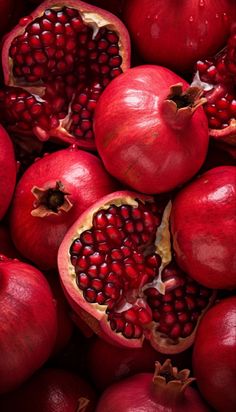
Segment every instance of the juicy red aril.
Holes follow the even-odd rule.
[[[165,295],[160,294],[157,289],[151,288],[146,289],[145,292],[147,302],[153,313],[153,318],[157,323],[156,330],[168,336],[174,340],[188,336],[192,333],[202,312],[207,306],[209,302],[210,290],[200,285],[186,275],[177,267],[176,268],[173,263],[165,267],[162,272],[162,279],[166,287]]]
[[[156,231],[161,222],[163,208],[159,209],[150,202],[142,203],[138,201],[138,207],[127,205],[120,206],[112,205],[107,209],[100,210],[94,214],[92,228],[81,233],[80,237],[74,241],[70,248],[71,262],[75,268],[77,284],[83,293],[84,299],[90,303],[98,303],[107,306],[108,319],[112,329],[122,333],[128,338],[138,337],[142,336],[142,326],[151,321],[151,312],[144,307],[134,306],[132,310],[125,311],[125,302],[133,302],[141,292],[141,287],[148,282],[152,281],[157,275],[161,262],[161,258],[153,252],[153,248],[156,236]],[[141,223],[143,232],[148,237],[144,243],[139,233]],[[89,255],[87,251],[88,245],[92,248],[93,254]],[[106,245],[105,251],[100,249],[101,243]]]
[[[25,32],[14,39],[11,45],[9,53],[12,60],[13,72],[17,88],[13,87],[5,87],[0,93],[1,120],[8,127],[26,132],[31,130],[39,137],[43,139],[47,137],[50,131],[60,127],[60,121],[64,120],[66,129],[69,134],[89,142],[93,141],[92,119],[97,100],[106,85],[116,76],[121,73],[122,58],[119,52],[119,36],[107,27],[102,27],[95,31],[91,25],[84,23],[78,10],[68,7],[63,7],[59,9],[51,9],[45,10],[44,14],[27,25]],[[20,87],[30,86],[35,87],[45,87],[44,92],[37,96],[37,91],[33,95]],[[29,107],[26,101],[33,98],[35,106]],[[71,121],[66,120],[69,112]]]
[[[209,127],[212,129],[223,129],[229,126],[232,120],[236,118],[236,112],[235,108],[236,102],[236,52],[235,35],[236,28],[234,27],[230,36],[226,47],[213,58],[197,62],[196,67],[201,81],[206,83],[211,87],[205,90],[204,95],[207,99],[207,103],[203,106],[209,122]]]

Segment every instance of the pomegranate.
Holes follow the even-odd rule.
[[[28,381],[16,391],[6,395],[0,399],[0,407],[2,407],[4,411],[11,411],[16,410],[19,412],[86,412],[94,412],[95,409],[96,399],[95,393],[88,383],[83,379],[77,375],[62,369],[50,368],[46,368],[39,371]]]
[[[158,193],[170,191],[190,179],[199,169],[203,163],[207,152],[209,136],[208,131],[207,119],[201,106],[205,100],[201,98],[201,90],[197,88],[189,88],[187,83],[174,73],[163,67],[151,65],[142,65],[128,70],[112,82],[103,93],[98,103],[94,120],[94,126],[97,148],[107,170],[122,182],[136,190],[145,193]]]
[[[128,68],[130,64],[130,51],[129,36],[127,30],[118,17],[106,11],[78,0],[46,0],[26,17],[21,19],[18,25],[6,36],[2,51],[2,62],[5,86],[0,93],[0,100],[1,118],[8,129],[18,133],[28,135],[30,139],[33,134],[40,140],[45,141],[51,137],[70,144],[75,142],[83,148],[95,149],[92,126],[93,114],[96,103],[102,91],[110,81]]]
[[[144,341],[142,348],[120,348],[110,344],[104,340],[97,337],[90,344],[87,355],[87,366],[90,377],[93,383],[100,391],[103,390],[113,383],[122,379],[128,376],[143,372],[153,372],[153,367],[154,363],[157,359],[161,362],[164,362],[166,356],[157,352],[149,343],[148,341]],[[176,355],[173,355],[175,365],[188,365],[187,367],[191,366],[191,357],[192,351],[188,350]]]
[[[153,63],[165,66],[173,70],[184,74],[188,71],[191,72],[197,60],[215,53],[224,45],[230,30],[231,23],[236,20],[236,4],[234,0],[181,0],[181,6],[178,1],[168,0],[125,0],[123,7],[123,18],[128,28],[135,47],[143,59],[148,63]]]
[[[55,343],[57,328],[56,306],[48,283],[42,273],[34,267],[26,263],[13,259],[7,258],[2,255],[0,257],[0,305],[1,309],[0,316],[0,393],[10,391],[21,384],[27,379],[49,358]]]
[[[83,213],[67,232],[60,246],[58,254],[58,265],[63,289],[72,308],[95,332],[117,346],[133,348],[141,347],[145,336],[157,350],[164,353],[177,353],[183,351],[192,344],[196,327],[201,316],[213,299],[212,292],[189,278],[176,266],[171,256],[169,225],[170,203],[165,206],[165,201],[155,201],[152,197],[130,192],[113,192],[102,198]]]
[[[0,124],[0,220],[2,219],[6,212],[8,208],[12,198],[16,180],[16,163],[13,145],[11,140],[8,134]]]
[[[162,365],[157,361],[154,375],[151,373],[143,373],[134,375],[107,388],[101,397],[96,408],[96,412],[127,412],[133,411],[138,412],[148,411],[149,412],[160,412],[164,411],[169,412],[210,412],[210,408],[206,405],[197,390],[189,386],[194,379],[189,377],[189,369],[179,370],[171,365],[171,361],[168,359]]]
[[[235,391],[236,383],[236,364],[235,360],[236,348],[236,295],[222,300],[213,306],[203,317],[198,329],[194,346],[193,357],[193,362],[194,374],[196,377],[198,386],[203,396],[217,412],[234,412],[236,407],[236,395]]]
[[[67,230],[85,209],[101,197],[117,189],[117,184],[108,174],[104,168],[100,159],[90,153],[72,146],[47,155],[33,163],[25,172],[17,184],[10,215],[10,222],[12,237],[17,248],[21,254],[43,269],[57,268],[57,254],[58,248]]]
[[[210,136],[218,142],[227,146],[229,145],[229,151],[233,145],[232,149],[236,150],[236,72],[236,24],[232,26],[231,34],[228,41],[227,46],[213,57],[210,57],[204,60],[199,60],[196,65],[197,70],[193,80],[192,84],[204,88],[204,95],[207,100],[207,104],[203,107],[208,118],[210,132]],[[236,158],[236,152],[234,156]]]
[[[236,287],[235,235],[236,231],[236,166],[220,166],[207,171],[193,181],[178,193],[174,200],[171,215],[171,229],[173,237],[173,247],[175,251],[175,257],[180,267],[194,279],[203,285],[210,288],[225,289],[232,289]]]

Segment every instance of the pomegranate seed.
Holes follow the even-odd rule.
[[[107,296],[113,299],[117,299],[117,298],[119,295],[119,291],[118,291],[116,286],[112,283],[107,283],[104,287],[104,292],[106,295]]]
[[[125,273],[128,277],[128,278],[135,279],[138,277],[138,273],[136,269],[131,265],[129,264],[125,264],[125,269],[124,267]]]
[[[103,287],[103,284],[101,280],[97,278],[96,278],[92,280],[91,283],[91,287],[97,291],[101,291]]]
[[[193,332],[194,326],[191,322],[187,322],[189,323],[184,324],[181,336],[183,337],[187,337],[188,336]]]
[[[113,241],[118,244],[120,244],[122,239],[121,237],[121,233],[120,232],[116,227],[112,226],[107,226],[106,231],[106,233],[108,237],[109,238]]]
[[[87,245],[93,245],[94,240],[93,237],[93,233],[90,231],[86,231],[81,234],[81,242]]]
[[[89,284],[89,280],[88,276],[84,273],[80,273],[77,277],[77,283],[80,288],[80,289],[84,290],[88,288]]]
[[[99,264],[103,263],[104,259],[102,255],[98,252],[94,252],[93,254],[89,256],[89,261],[91,265],[101,265]]]
[[[97,266],[93,265],[92,265],[88,267],[87,271],[88,275],[92,278],[96,278],[98,275],[98,270]]]
[[[180,323],[185,323],[189,320],[189,316],[186,312],[185,312],[178,313],[178,319]]]
[[[99,277],[103,279],[104,278],[106,277],[109,272],[109,270],[108,266],[106,262],[104,262],[100,265],[99,270]]]
[[[105,304],[106,298],[106,296],[102,293],[104,292],[99,291],[97,294],[97,300],[96,300],[98,304],[102,305]]]
[[[126,323],[123,330],[123,335],[127,338],[132,338],[134,334],[134,328],[133,324],[129,323]]]
[[[128,310],[124,313],[124,317],[127,322],[133,322],[133,323],[137,322],[138,318],[138,314],[134,309],[130,309]]]
[[[148,312],[147,311],[145,308],[140,308],[138,311],[138,318],[139,322],[143,325],[145,325],[151,322],[152,320],[152,315]]]
[[[185,301],[189,310],[192,310],[196,308],[196,304],[195,299],[194,299],[190,296],[186,296],[185,299]]]
[[[80,271],[81,270],[87,269],[88,265],[87,259],[86,256],[81,256],[77,261],[77,267]]]
[[[91,288],[89,288],[85,290],[84,289],[83,294],[87,302],[88,301],[90,303],[95,303],[97,298],[97,294],[95,290]]]
[[[169,335],[172,339],[176,340],[177,339],[181,336],[181,329],[179,324],[175,324],[171,329],[169,333]]]

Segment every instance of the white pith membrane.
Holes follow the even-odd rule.
[[[95,207],[81,219],[81,225],[75,224],[67,235],[67,258],[63,252],[59,252],[59,267],[62,260],[65,266],[61,270],[61,279],[68,298],[74,308],[95,332],[99,333],[96,319],[102,331],[109,337],[115,336],[114,341],[124,346],[141,346],[144,338],[148,339],[155,348],[164,353],[174,353],[179,351],[179,344],[184,351],[191,344],[194,338],[194,331],[203,311],[209,306],[212,292],[189,278],[173,263],[169,218],[171,210],[171,201],[164,207],[151,199],[146,197],[129,196],[125,195],[118,198],[110,196],[107,202]],[[103,217],[118,221],[119,229],[111,224],[106,226],[105,233],[106,241],[102,241],[102,232],[96,222],[103,222]],[[180,332],[179,322],[177,318],[173,320],[173,312],[178,310],[173,306],[183,298],[185,300],[179,313],[183,317],[182,324],[188,325]],[[124,219],[127,209],[130,217],[136,215],[133,224],[137,229],[132,229],[132,219]],[[143,212],[148,220],[152,224],[145,223]],[[197,294],[197,304],[192,302]],[[190,313],[190,318],[186,319],[186,312]],[[123,233],[121,243],[119,239],[120,233]],[[130,234],[124,231],[130,227]],[[173,336],[169,333],[173,326]],[[138,241],[129,241],[132,237]],[[145,241],[141,240],[142,235]]]
[[[124,45],[123,33],[118,33],[118,28],[122,32],[120,20],[109,13],[81,2],[77,3],[81,10],[76,10],[76,2],[68,0],[64,2],[48,1],[48,9],[44,10],[41,6],[18,26],[16,35],[13,31],[4,44],[2,55],[3,63],[6,58],[9,63],[4,74],[6,87],[0,93],[1,120],[9,130],[26,135],[33,134],[40,140],[44,141],[50,138],[59,139],[67,143],[72,143],[77,140],[86,147],[94,148],[92,124],[93,113],[98,99],[102,91],[111,80],[122,72],[129,64],[128,59],[123,57]],[[54,13],[51,18],[48,13]]]

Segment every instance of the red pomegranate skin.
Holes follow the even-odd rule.
[[[140,373],[127,378],[108,387],[103,393],[99,400],[96,412],[178,412],[210,412],[210,408],[203,401],[197,390],[189,386],[184,389],[182,397],[168,389],[165,392],[161,387],[157,386],[153,382],[153,373]]]
[[[86,381],[76,374],[59,368],[46,368],[40,370],[29,380],[16,391],[6,395],[0,400],[0,405],[3,411],[12,411],[16,410],[19,412],[88,412],[94,412],[95,408],[96,398],[94,391]]]
[[[117,189],[117,183],[106,171],[102,164],[101,160],[93,154],[80,150],[72,146],[49,154],[38,160],[27,169],[17,184],[12,204],[10,216],[10,224],[12,237],[17,248],[23,256],[30,260],[43,270],[57,268],[57,253],[59,245],[68,229],[84,210],[101,197]],[[64,188],[64,192],[68,193],[68,198],[73,206],[68,211],[60,210],[56,213],[51,213],[47,216],[41,217],[31,215],[36,199],[32,193],[32,188],[36,186],[44,189],[55,188],[57,180],[61,182]]]
[[[204,161],[207,151],[209,139],[208,132],[208,123],[202,107],[198,107],[193,115],[189,114],[177,125],[174,111],[169,115],[164,115],[163,105],[170,93],[170,87],[179,83],[183,84],[183,91],[189,87],[188,83],[175,73],[161,66],[149,65],[141,65],[129,69],[111,82],[101,96],[97,105],[94,120],[94,129],[97,148],[107,170],[124,184],[137,191],[149,194],[167,192],[172,190],[185,182],[198,172]]]
[[[0,394],[12,390],[21,384],[31,376],[36,370],[40,368],[49,357],[55,344],[57,329],[56,305],[48,283],[42,273],[38,269],[28,264],[15,260],[0,257],[0,305],[1,309],[0,314]]]
[[[223,289],[232,289],[236,287],[236,270],[235,247],[236,219],[236,166],[220,166],[209,170],[193,181],[178,193],[174,200],[171,215],[171,229],[173,237],[173,245],[177,262],[181,268],[198,282],[210,288]]]
[[[16,180],[16,164],[14,150],[12,142],[8,134],[4,128],[0,124],[0,220],[2,219],[6,212],[8,208],[12,198]]]
[[[229,34],[231,24],[236,18],[236,4],[234,0],[182,0],[181,2],[174,0],[125,0],[123,7],[123,19],[128,29],[136,49],[144,60],[148,63],[159,64],[172,69],[172,70],[186,74],[186,71],[191,71],[198,59],[213,55],[223,47]]]
[[[199,388],[202,394],[209,404],[218,412],[234,412],[236,408],[236,394],[235,390],[236,386],[236,296],[234,296],[223,299],[212,307],[204,316],[201,321],[197,332],[193,350],[193,371]]]

